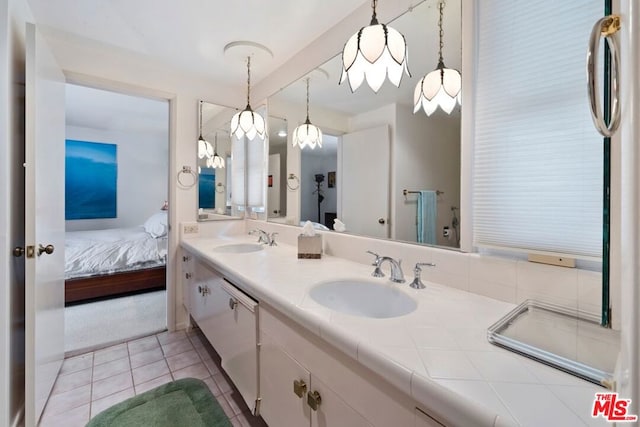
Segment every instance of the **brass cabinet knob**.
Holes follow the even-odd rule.
[[[306,392],[307,388],[306,382],[303,380],[294,380],[293,385],[293,390],[296,395],[300,398],[302,398]]]
[[[192,277],[192,273],[185,273],[185,278],[187,279],[191,279]]]
[[[307,394],[307,403],[311,408],[312,410],[317,411],[317,410],[321,403],[321,397],[318,391],[312,391],[314,392],[309,391]]]
[[[39,244],[38,252],[38,256],[40,256],[44,253],[48,254],[52,254],[54,251],[54,246],[50,244],[46,246],[46,247],[41,244]]]

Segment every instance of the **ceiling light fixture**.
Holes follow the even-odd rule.
[[[250,70],[251,56],[247,56],[247,107],[241,112],[236,113],[231,120],[231,133],[239,139],[245,136],[250,140],[252,140],[257,136],[264,141],[265,135],[265,122],[262,116],[251,109],[250,102]]]
[[[207,166],[210,167],[217,169],[218,168],[225,168],[225,163],[224,159],[220,156],[218,155],[217,150],[217,133],[216,131],[214,138],[214,142],[213,155],[212,157],[207,159]]]
[[[377,93],[387,77],[398,88],[404,71],[410,77],[410,73],[407,66],[407,49],[405,37],[396,30],[384,24],[378,22],[376,14],[377,0],[372,0],[373,13],[370,25],[362,28],[356,33],[350,37],[344,47],[342,54],[343,69],[340,84],[348,79],[352,93],[358,89],[365,78],[373,91]]]
[[[205,158],[209,159],[213,154],[213,149],[210,143],[203,138],[202,131],[203,122],[202,119],[203,102],[204,101],[200,100],[199,109],[199,126],[198,149],[198,158],[201,159]]]
[[[293,133],[292,144],[294,148],[297,144],[301,150],[308,146],[312,149],[315,149],[316,145],[322,148],[322,131],[316,126],[311,123],[309,117],[309,82],[310,78],[306,77],[306,112],[307,114],[305,123],[296,128]]]
[[[448,114],[452,112],[456,104],[461,105],[461,75],[459,71],[445,67],[442,54],[443,46],[443,31],[442,24],[444,3],[442,0],[439,4],[439,57],[438,64],[435,70],[429,73],[417,83],[414,93],[414,114],[422,107],[428,117],[439,107]]]

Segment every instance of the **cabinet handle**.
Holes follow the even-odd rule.
[[[236,299],[232,298],[230,298],[229,301],[229,306],[231,310],[233,310],[237,307],[238,301]]]
[[[192,278],[192,274],[190,273],[186,273],[185,276],[186,279],[190,279]]]
[[[321,397],[318,391],[312,391],[314,392],[309,391],[307,394],[307,402],[309,406],[310,406],[312,410],[317,411],[317,410],[321,403]]]
[[[183,256],[183,262],[186,262],[190,261],[191,257],[190,259],[190,256]]]
[[[294,380],[293,385],[293,390],[296,395],[300,398],[302,398],[306,392],[307,390],[307,386],[305,381],[303,380]]]
[[[210,289],[205,285],[202,289],[202,295],[205,296],[209,294],[210,293]]]
[[[200,286],[198,286],[198,293],[202,294],[203,290],[204,289]]]

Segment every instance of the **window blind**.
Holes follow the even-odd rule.
[[[603,142],[592,123],[588,105],[585,64],[588,38],[593,25],[603,14],[602,0],[569,1],[541,0],[534,1],[495,0],[488,2],[477,2],[477,70],[475,106],[473,193],[473,232],[475,246],[564,255],[590,259],[601,257],[602,233]]]

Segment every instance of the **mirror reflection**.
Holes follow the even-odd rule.
[[[199,132],[205,141],[199,141],[197,153],[198,187],[198,220],[205,220],[228,219],[231,217],[242,218],[245,204],[244,193],[245,180],[244,175],[243,146],[244,140],[239,141],[234,137],[230,136],[230,121],[236,110],[232,108],[206,102],[198,102],[199,113],[201,117]]]
[[[413,91],[420,79],[436,68],[438,61],[438,6],[425,1],[394,21],[392,26],[405,35],[409,51],[409,68],[413,77],[404,76],[399,89],[386,82],[377,93],[364,86],[352,94],[347,84],[338,85],[342,67],[340,54],[269,98],[270,125],[273,118],[279,118],[278,126],[287,128],[286,156],[283,147],[279,150],[281,170],[286,157],[286,171],[278,176],[295,185],[295,179],[288,179],[293,174],[300,182],[300,188],[294,191],[280,185],[278,208],[274,210],[269,204],[270,220],[296,225],[308,220],[333,229],[335,218],[343,223],[346,232],[376,237],[450,247],[459,247],[460,165],[460,106],[448,114],[438,110],[428,117],[422,110],[413,115]],[[448,68],[461,69],[461,1],[448,0],[443,17],[444,42],[443,58]],[[309,120],[321,129],[324,135],[322,147],[300,149],[291,145],[292,131],[306,120],[306,87],[307,77],[309,81]],[[271,137],[269,147],[270,153],[276,151]]]

